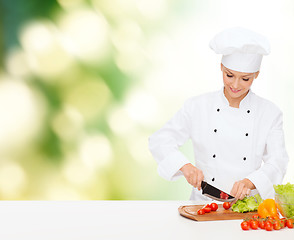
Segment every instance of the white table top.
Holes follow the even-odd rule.
[[[258,230],[242,231],[240,226],[241,220],[235,220],[199,222],[187,219],[179,215],[178,211],[178,207],[182,205],[201,204],[190,201],[0,201],[0,239],[7,240],[16,239],[67,240],[134,239],[138,240],[147,239],[213,239],[217,240],[224,239],[258,239],[276,240],[277,238],[282,239],[294,239],[294,229],[290,229],[286,228],[281,230],[268,232],[264,230]]]

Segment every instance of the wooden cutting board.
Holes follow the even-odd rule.
[[[205,206],[203,205],[194,205],[180,206],[178,209],[180,215],[193,220],[198,221],[206,221],[227,220],[242,219],[251,217],[255,214],[257,214],[257,211],[245,213],[240,213],[234,212],[230,209],[226,210],[223,208],[222,204],[218,204],[218,209],[215,211],[211,211],[210,213],[206,213],[202,215],[197,215],[197,211]]]

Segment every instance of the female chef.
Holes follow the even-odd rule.
[[[232,195],[237,199],[242,199],[246,196],[259,193],[263,199],[274,197],[273,184],[281,184],[288,164],[288,157],[285,147],[282,121],[282,113],[276,105],[269,101],[254,94],[250,88],[253,82],[258,76],[263,55],[270,54],[270,44],[264,36],[244,28],[230,28],[216,35],[210,42],[210,46],[217,54],[222,54],[221,67],[224,86],[220,91],[213,92],[194,97],[187,100],[179,111],[159,130],[149,138],[149,147],[151,152],[158,164],[159,175],[168,180],[174,180],[181,176],[185,177],[189,184],[193,186],[190,200],[208,200],[201,193],[201,181],[204,180],[214,186]],[[192,140],[194,150],[195,166],[179,151],[178,147],[184,144],[188,139]]]

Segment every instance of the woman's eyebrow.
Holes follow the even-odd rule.
[[[248,76],[252,74],[253,73],[249,74],[243,75],[243,77],[246,76]]]
[[[229,71],[229,70],[225,68],[225,70],[232,74],[233,74],[233,73]]]

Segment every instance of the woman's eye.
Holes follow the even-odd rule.
[[[230,78],[234,76],[232,75],[227,74],[227,77],[231,77]]]
[[[245,79],[243,78],[244,81],[248,81],[249,79],[250,78]]]

